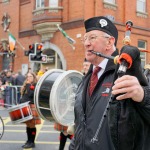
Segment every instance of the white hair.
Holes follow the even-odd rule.
[[[114,37],[106,33],[104,33],[104,36],[108,38],[112,37]],[[114,42],[113,49],[116,50],[116,47]],[[116,40],[116,39],[115,38],[115,40]]]

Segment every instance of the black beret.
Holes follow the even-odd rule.
[[[98,16],[100,17],[94,17],[89,19],[84,22],[85,28],[87,33],[88,32],[94,30],[99,30],[104,32],[114,37],[115,39],[115,46],[116,46],[118,38],[118,31],[115,25],[107,18],[103,16]]]

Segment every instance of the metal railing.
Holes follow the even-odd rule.
[[[5,97],[5,101],[6,105],[10,106],[9,105],[11,106],[19,104],[20,103],[19,99],[20,101],[20,88],[23,86],[14,85],[13,86],[9,86],[5,87],[8,89],[6,90],[5,88],[5,95],[4,93]]]

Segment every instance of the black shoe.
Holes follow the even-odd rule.
[[[25,149],[30,148],[34,148],[35,146],[35,144],[30,142],[31,143],[27,143],[26,146],[25,144],[23,148]]]
[[[22,148],[25,148],[23,147],[29,143],[28,141],[27,141],[23,146],[22,144]]]

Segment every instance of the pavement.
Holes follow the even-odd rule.
[[[10,118],[8,110],[1,106],[0,107],[0,115],[4,123],[4,133],[1,139],[0,140],[0,150],[21,150],[24,148],[20,147],[25,143],[26,139],[26,127],[24,123],[17,124],[13,124]],[[49,122],[44,120],[43,119],[41,124],[36,126],[37,128],[37,133],[35,141],[36,146],[37,147],[28,149],[29,150],[58,150],[59,145],[59,141],[58,136],[59,138],[59,132],[53,129],[53,122]],[[70,140],[68,139],[64,150],[68,150],[68,145],[69,147]],[[2,126],[1,124],[0,126]]]

